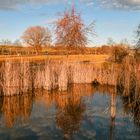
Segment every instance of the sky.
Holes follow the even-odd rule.
[[[29,27],[38,25],[50,28],[52,35],[54,30],[54,22],[59,18],[61,13],[66,10],[70,9],[74,5],[77,12],[81,14],[82,19],[86,25],[90,24],[91,22],[95,21],[95,30],[96,36],[90,36],[90,40],[89,45],[102,45],[107,43],[108,38],[112,38],[115,42],[119,42],[122,40],[127,39],[130,44],[134,43],[135,35],[135,31],[137,27],[140,22],[140,0],[0,0],[0,39],[8,39],[12,41],[20,39],[24,31]]]

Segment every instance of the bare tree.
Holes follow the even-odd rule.
[[[126,46],[120,45],[119,44],[112,47],[112,49],[111,58],[110,58],[113,62],[122,63],[123,59],[129,54],[128,48],[124,47]]]
[[[32,46],[33,48],[34,46],[38,55],[42,46],[47,44],[51,41],[51,37],[48,29],[44,27],[38,26],[33,26],[35,27],[31,27],[27,28],[27,29],[24,33],[22,37],[22,38],[25,44],[26,43],[28,45]]]
[[[136,32],[136,37],[135,35],[136,39],[136,43],[134,47],[135,47],[135,51],[134,55],[136,59],[136,60],[140,61],[140,23],[137,28],[135,34]]]
[[[107,45],[112,46],[116,44],[114,40],[113,39],[109,37],[107,41]]]
[[[8,46],[12,45],[12,42],[8,39],[2,39],[0,42],[1,45]]]
[[[91,24],[87,27],[86,27],[81,18],[81,15],[76,13],[75,10],[74,6],[70,11],[65,11],[63,14],[62,18],[58,19],[58,21],[56,23],[56,32],[57,40],[56,44],[58,44],[62,46],[69,48],[67,49],[76,48],[80,48],[85,47],[88,41],[87,37],[89,33],[93,33],[94,23]]]
[[[22,46],[21,41],[18,39],[16,39],[13,43],[14,46]]]
[[[136,48],[139,49],[140,49],[140,24],[139,24],[136,31],[136,40],[137,38],[136,44]]]
[[[125,38],[120,41],[120,45],[127,47],[130,47],[130,45],[127,39]]]

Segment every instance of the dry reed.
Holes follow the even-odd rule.
[[[74,83],[81,83],[79,84],[86,83],[92,83],[95,79],[102,85],[111,85],[116,86],[121,83],[123,82],[124,87],[130,87],[131,80],[133,83],[132,74],[132,73],[136,73],[133,65],[128,65],[130,64],[126,61],[123,67],[119,67],[115,64],[111,64],[107,62],[103,63],[94,63],[89,61],[85,61],[73,62],[65,60],[57,60],[47,59],[35,61],[30,59],[31,60],[27,60],[21,59],[19,60],[8,60],[1,62],[0,67],[0,87],[1,95],[8,96],[10,96],[18,94],[22,94],[29,91],[37,89],[45,89],[50,91],[55,89],[59,89],[61,91],[65,91],[68,89],[68,85]],[[128,88],[125,93],[129,93]],[[122,77],[123,77],[124,80],[122,80]],[[122,74],[123,76],[119,76]]]

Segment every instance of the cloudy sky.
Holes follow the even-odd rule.
[[[114,41],[118,42],[121,40],[126,38],[131,44],[134,39],[134,32],[137,26],[140,22],[140,0],[0,0],[0,39],[9,39],[13,41],[19,38],[27,27],[37,25],[48,27],[51,29],[53,28],[53,23],[60,15],[63,11],[70,8],[74,3],[76,10],[82,14],[82,18],[85,22],[87,24],[95,20],[96,24],[95,29],[97,35],[89,38],[93,41],[90,43],[96,45],[105,44],[110,37],[114,39]]]

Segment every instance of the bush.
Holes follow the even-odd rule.
[[[129,54],[128,48],[127,48],[122,45],[115,45],[114,47],[113,45],[111,56],[111,60],[114,62],[121,63],[125,57]]]

